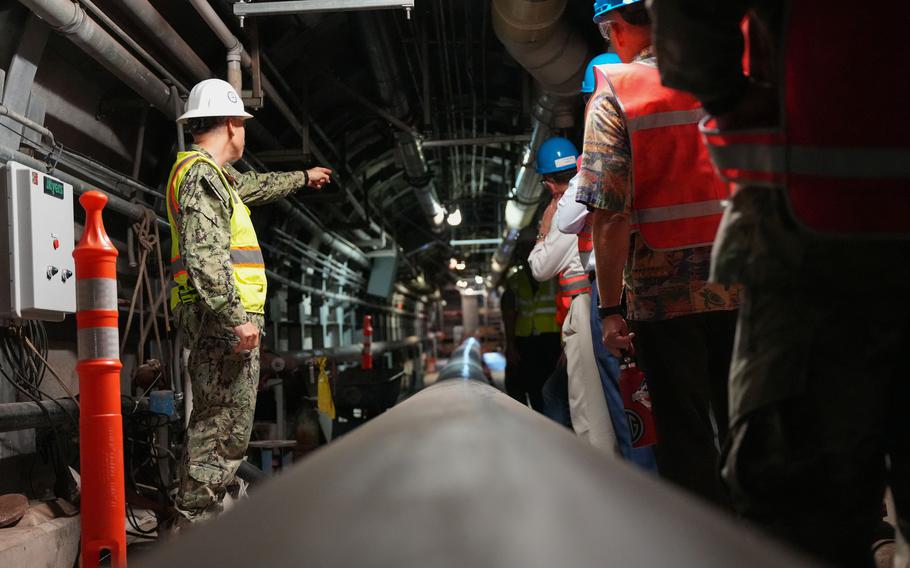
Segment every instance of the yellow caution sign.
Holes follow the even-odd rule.
[[[335,419],[336,413],[329,380],[329,376],[326,370],[327,357],[318,357],[316,361],[319,367],[319,373],[317,381],[317,405],[318,411],[326,415],[331,419]]]

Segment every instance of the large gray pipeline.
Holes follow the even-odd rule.
[[[176,118],[174,101],[169,87],[140,62],[86,14],[80,5],[70,0],[19,0],[23,4],[58,32],[64,35],[140,95],[171,119]]]
[[[410,112],[408,101],[403,91],[403,84],[395,57],[396,52],[388,34],[391,26],[386,25],[383,14],[368,12],[361,12],[352,15],[360,33],[380,96],[392,114],[401,120],[408,121]],[[445,211],[439,201],[435,185],[419,142],[412,132],[397,131],[395,135],[398,151],[405,173],[406,178],[412,187],[422,211],[433,230],[440,231],[444,228]]]
[[[492,20],[495,33],[509,52],[549,93],[562,96],[575,96],[581,83],[589,56],[588,47],[583,37],[575,32],[562,18],[568,0],[492,0]]]
[[[256,494],[224,516],[168,542],[137,561],[137,567],[195,567],[300,566],[382,568],[426,566],[434,568],[530,568],[575,567],[638,568],[662,566],[685,568],[766,568],[770,566],[805,567],[814,566],[728,516],[645,473],[592,448],[556,424],[479,380],[446,380],[429,387],[260,486]],[[467,349],[468,368],[480,357],[476,345]]]
[[[132,15],[134,19],[144,26],[144,28],[153,34],[161,45],[178,55],[177,59],[190,73],[196,81],[211,77],[211,71],[205,63],[176,31],[170,25],[148,0],[120,0],[121,7]]]

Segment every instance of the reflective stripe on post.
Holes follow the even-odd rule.
[[[83,568],[97,568],[103,551],[110,552],[113,567],[122,568],[126,566],[125,497],[122,423],[120,392],[120,372],[116,269],[117,251],[104,230],[101,212],[108,199],[102,192],[88,191],[79,200],[86,212],[85,230],[73,253],[76,271],[78,363],[76,367],[80,383],[80,457],[82,488],[81,507],[81,538]]]
[[[363,334],[362,369],[367,370],[373,369],[372,340],[373,331],[372,324],[372,315],[365,315],[363,322]]]

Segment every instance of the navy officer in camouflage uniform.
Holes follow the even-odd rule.
[[[211,79],[199,82],[190,93],[185,113],[177,120],[187,124],[195,142],[189,151],[179,153],[167,182],[167,207],[172,236],[172,265],[174,285],[170,302],[190,353],[188,366],[192,384],[193,402],[175,506],[185,520],[193,522],[207,518],[220,511],[220,502],[246,452],[252,426],[259,372],[259,340],[264,321],[266,283],[264,263],[247,205],[260,205],[288,195],[303,187],[319,189],[330,180],[331,170],[320,167],[290,173],[240,173],[229,164],[243,156],[245,140],[244,121],[250,117],[236,91],[226,81]]]

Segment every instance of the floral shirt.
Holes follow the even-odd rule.
[[[739,304],[740,287],[708,283],[712,247],[698,247],[669,251],[656,251],[648,247],[639,233],[635,232],[630,235],[630,251],[624,274],[629,319],[636,321],[656,321],[695,313],[736,309]],[[585,126],[582,164],[577,179],[577,201],[589,207],[628,213],[632,211],[633,188],[631,181],[632,166],[631,145],[623,116],[617,99],[609,88],[595,94],[589,103]],[[634,62],[655,66],[657,62],[651,47],[644,50],[635,58]]]

